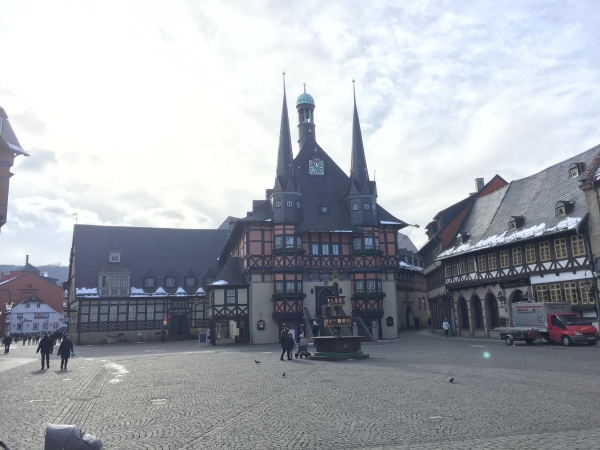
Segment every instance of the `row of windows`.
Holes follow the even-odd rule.
[[[590,293],[584,286],[585,281],[579,281],[578,286],[576,282],[566,282],[562,284],[536,285],[536,295],[537,301],[564,302],[568,302],[575,305],[579,304],[586,305],[593,304],[594,300]]]
[[[368,280],[366,281],[355,281],[355,293],[374,293],[382,291],[382,282],[378,280]]]
[[[497,269],[499,264],[499,268],[508,268],[511,261],[513,266],[519,266],[523,264],[523,258],[526,264],[537,263],[536,244],[526,244],[524,256],[521,247],[516,247],[510,250],[501,250],[498,256],[495,252],[484,255],[477,256],[477,268],[475,268],[475,260],[473,256],[459,259],[459,262],[446,263],[446,276],[449,277],[458,275],[460,266],[460,273],[484,272]],[[572,236],[570,239],[571,248],[573,257],[584,256],[586,255],[583,237],[579,236]],[[566,238],[559,238],[554,240],[554,250],[555,258],[559,260],[568,258]],[[538,248],[539,252],[539,260],[543,262],[551,260],[550,241],[539,242]]]
[[[129,288],[129,276],[101,275],[101,288],[108,288],[112,287],[117,288],[121,287],[124,288]]]
[[[287,281],[289,282],[275,282],[275,293],[302,293],[303,289],[302,282]]]
[[[280,209],[282,202],[278,200],[279,201],[275,201],[275,207]],[[288,201],[290,200],[286,201],[286,206],[291,208],[292,206],[293,208],[293,201]],[[299,201],[295,203],[297,208],[301,208],[301,204]]]
[[[341,248],[340,244],[333,244],[325,243],[321,244],[317,243],[310,243],[311,255],[322,255],[326,256],[331,255],[337,256],[341,254]],[[275,249],[300,249],[302,244],[301,238],[297,236],[275,236]],[[353,241],[353,249],[356,250],[379,250],[379,239],[372,237],[365,237],[363,238],[355,238]]]
[[[177,287],[177,279],[174,277],[168,277],[164,279],[165,286],[170,288]],[[149,277],[144,279],[144,287],[156,287],[156,279],[153,277]],[[185,287],[196,287],[196,278],[192,277],[186,277],[184,280]],[[205,285],[210,285],[215,279],[208,277],[204,279]]]

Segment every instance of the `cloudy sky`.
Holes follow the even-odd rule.
[[[281,71],[285,70],[292,131],[296,137],[294,106],[304,82],[316,103],[317,140],[340,167],[349,172],[352,116],[352,78],[356,79],[357,99],[370,175],[378,181],[379,203],[402,220],[424,226],[437,212],[473,192],[475,177],[491,178],[496,172],[509,181],[527,176],[600,143],[600,1],[557,1],[310,1],[25,1],[0,3],[0,100],[23,147],[32,155],[17,158],[11,179],[8,220],[0,235],[0,264],[22,264],[27,253],[34,265],[59,262],[67,265],[76,212],[79,223],[180,228],[214,228],[230,215],[243,216],[274,182],[282,93]],[[425,241],[423,228],[406,230],[419,248]]]

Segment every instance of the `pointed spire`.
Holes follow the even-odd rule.
[[[359,119],[356,105],[355,84],[354,86],[355,80],[353,79],[354,110],[353,119],[352,142],[351,165],[351,171],[350,178],[352,183],[356,183],[359,188],[363,185],[365,181],[369,183],[369,179],[364,149]]]
[[[277,177],[282,179],[281,185],[285,186],[288,180],[295,177],[295,173],[293,165],[293,158],[288,111],[287,106],[285,84],[285,72],[283,72],[283,105],[282,110],[280,132],[278,154],[276,173]]]

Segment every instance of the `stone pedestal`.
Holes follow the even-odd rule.
[[[364,354],[361,350],[361,341],[359,336],[343,336],[339,337],[335,336],[314,337],[315,347],[315,354],[308,358],[312,360],[323,360],[332,361],[354,359],[365,359],[369,357],[369,354]]]

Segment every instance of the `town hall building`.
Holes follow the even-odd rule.
[[[191,230],[75,225],[70,265],[69,306],[73,311],[70,332],[79,343],[105,342],[108,337],[126,340],[155,339],[164,326],[171,336],[187,336],[210,330],[209,339],[228,338],[241,342],[275,343],[284,325],[298,334],[316,321],[323,326],[328,296],[334,295],[333,278],[339,281],[339,294],[347,297],[340,313],[351,317],[363,334],[373,339],[397,338],[401,323],[406,321],[409,304],[425,295],[422,267],[402,262],[398,244],[398,231],[408,225],[378,204],[377,184],[369,176],[356,102],[354,97],[350,172],[348,176],[316,141],[315,100],[305,91],[297,98],[296,109],[299,149],[294,158],[285,86],[274,185],[266,190],[264,198],[253,201],[251,210],[241,219],[230,218],[217,230]]]

